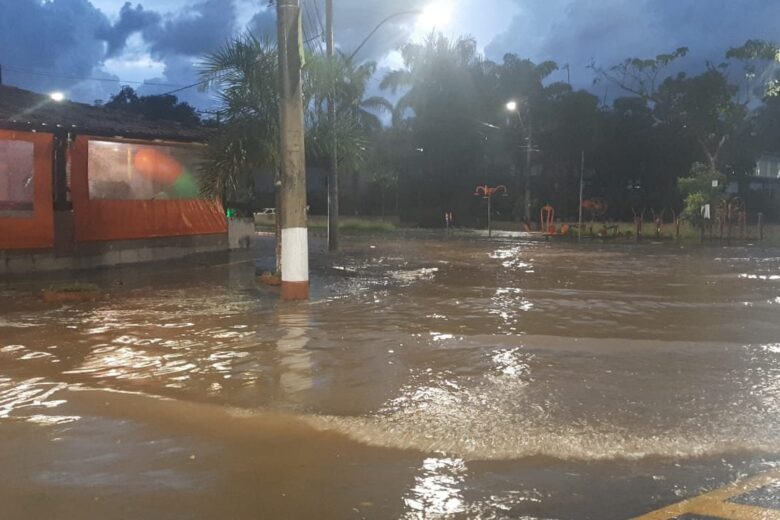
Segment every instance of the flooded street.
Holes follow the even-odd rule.
[[[60,305],[41,302],[37,291],[47,283],[0,283],[0,498],[4,518],[427,518],[620,519],[634,517],[778,466],[780,459],[780,250],[752,248],[683,248],[666,245],[544,243],[517,238],[443,237],[422,234],[406,237],[349,238],[336,258],[322,255],[322,242],[313,242],[311,302],[281,303],[275,289],[255,282],[255,264],[269,266],[273,247],[269,237],[258,238],[251,260],[236,254],[215,265],[193,261],[80,274],[109,293],[109,298],[91,303]]]

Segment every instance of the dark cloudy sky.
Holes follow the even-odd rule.
[[[161,93],[196,82],[198,58],[248,28],[260,32],[273,29],[275,21],[267,0],[147,0],[140,3],[117,0],[0,0],[0,57],[4,83],[44,92],[63,90],[70,98],[87,102],[107,99],[125,82],[145,93]],[[507,51],[536,60],[553,59],[562,65],[569,64],[574,86],[589,87],[593,77],[585,67],[593,60],[609,65],[629,56],[650,56],[682,46],[691,47],[688,67],[701,67],[706,60],[720,62],[726,48],[756,37],[780,42],[780,0],[432,0],[437,9],[451,14],[438,19],[435,27],[451,37],[470,33],[488,58],[498,61]],[[336,44],[347,50],[354,48],[379,20],[393,12],[429,7],[430,0],[335,0]],[[432,27],[432,21],[409,15],[398,17],[381,29],[360,54],[361,58],[378,60],[381,69],[401,65],[396,48],[404,42],[422,38]],[[324,15],[324,0],[302,0],[305,9],[304,24],[308,37],[318,34],[318,15]],[[205,109],[214,103],[210,94],[191,89],[179,92],[180,97]]]

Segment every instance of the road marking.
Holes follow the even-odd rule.
[[[761,489],[768,485],[780,482],[780,469],[759,474],[728,485],[705,494],[691,498],[661,509],[635,518],[634,520],[672,520],[683,515],[689,514],[706,516],[731,520],[780,520],[780,509],[768,509],[755,506],[738,504],[727,500]],[[780,508],[780,495],[777,500]]]

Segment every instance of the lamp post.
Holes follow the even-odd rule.
[[[386,23],[395,18],[407,15],[417,14],[418,15],[423,13],[423,10],[419,9],[413,9],[409,10],[406,10],[393,13],[387,16],[383,19],[374,27],[349,56],[349,60],[351,61],[376,32]]]
[[[520,114],[518,101],[510,100],[504,105],[507,111],[516,115],[520,123],[524,128],[526,132],[527,142],[526,147],[524,181],[524,206],[523,217],[526,223],[530,222],[531,216],[530,187],[530,176],[531,154],[533,150],[532,131],[532,127],[530,117],[526,118],[525,125]],[[526,107],[527,110],[527,102]]]
[[[328,250],[333,252],[338,250],[339,222],[339,209],[338,166],[336,134],[334,130],[330,147],[330,162],[328,174],[328,217],[327,234]],[[326,51],[331,69],[333,73],[334,46],[333,23],[333,0],[326,0]],[[413,9],[392,13],[381,20],[368,34],[348,57],[350,63],[357,54],[373,35],[386,23],[394,18],[410,14],[423,14],[421,9]],[[328,91],[328,121],[331,128],[335,128],[336,118],[336,107],[335,84]]]
[[[386,23],[395,18],[407,15],[418,15],[422,25],[435,29],[436,26],[442,25],[447,23],[452,13],[452,7],[448,0],[435,0],[423,8],[403,10],[393,13],[387,16],[378,23],[368,34],[355,49],[349,57],[351,61],[373,35]]]
[[[505,185],[499,185],[495,187],[490,187],[487,185],[482,186],[477,186],[474,195],[477,196],[481,196],[485,199],[487,199],[487,218],[488,236],[491,237],[492,235],[491,223],[492,209],[491,200],[492,202],[492,196],[501,193],[506,194],[507,190]]]

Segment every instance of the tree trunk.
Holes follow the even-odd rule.
[[[718,170],[717,165],[719,159],[719,155],[721,150],[727,139],[727,135],[723,135],[720,139],[717,144],[714,151],[710,151],[707,145],[703,140],[699,139],[699,143],[703,150],[707,159],[708,164],[711,169],[716,171]]]

